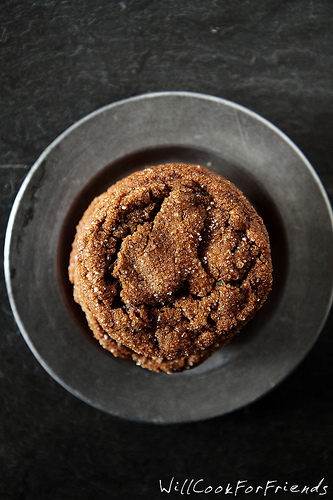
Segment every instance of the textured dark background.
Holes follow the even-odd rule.
[[[332,21],[333,5],[330,0],[262,0],[234,1],[202,0],[168,1],[126,0],[118,1],[70,0],[0,1],[1,92],[0,97],[0,184],[1,234],[3,238],[11,206],[21,183],[33,163],[49,143],[74,122],[100,106],[141,93],[165,90],[182,90],[202,92],[230,99],[261,114],[283,130],[301,149],[316,169],[332,201],[333,197],[332,136],[333,93],[332,80]],[[68,393],[48,376],[32,355],[20,334],[12,316],[1,270],[0,321],[0,496],[0,500],[135,499],[183,498],[178,494],[160,494],[157,480],[175,477],[179,480],[204,478],[206,484],[217,485],[244,479],[255,485],[276,479],[282,484],[316,485],[323,477],[328,487],[326,498],[333,498],[333,442],[332,438],[333,404],[333,320],[330,316],[316,345],[297,369],[273,392],[245,409],[210,421],[181,425],[157,426],[123,421],[93,409]],[[279,493],[266,498],[318,498],[316,493],[306,495]],[[239,494],[237,498],[264,498],[259,495]],[[225,496],[209,494],[206,498],[221,498]]]

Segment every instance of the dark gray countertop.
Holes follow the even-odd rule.
[[[33,163],[49,143],[75,121],[103,105],[145,92],[168,90],[182,90],[206,93],[230,99],[259,113],[283,130],[300,148],[315,168],[332,202],[333,197],[332,84],[332,3],[328,1],[212,1],[158,2],[143,0],[62,2],[42,0],[32,2],[4,0],[0,6],[1,29],[1,122],[0,164],[1,232],[3,240],[10,209],[20,185]],[[201,498],[234,498],[237,481],[249,481],[243,485],[255,487],[276,480],[272,485],[310,487],[309,493],[294,493],[292,497],[319,498],[319,492],[333,498],[333,451],[332,428],[333,406],[333,318],[331,313],[315,346],[297,369],[272,392],[249,407],[219,418],[197,423],[161,426],[129,422],[104,414],[75,398],[53,380],[38,363],[25,343],[12,316],[1,270],[0,295],[1,408],[0,413],[0,500],[135,499],[181,498],[181,487],[184,481],[204,479],[196,488],[231,484],[234,492],[185,495]],[[242,488],[236,498],[263,499],[263,492]],[[291,494],[280,489],[276,494],[271,487],[265,498],[289,499]],[[160,493],[159,479],[166,487],[174,476],[172,493]],[[323,479],[317,491],[310,491]]]

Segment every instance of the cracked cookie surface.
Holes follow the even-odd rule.
[[[93,201],[79,222],[70,258],[69,276],[74,288],[74,299],[81,305],[93,334],[103,346],[116,356],[131,357],[137,364],[154,371],[173,372],[196,366],[229,341],[264,303],[272,286],[272,268],[268,235],[262,220],[241,192],[231,183],[215,173],[197,165],[167,164],[147,168],[122,179]]]

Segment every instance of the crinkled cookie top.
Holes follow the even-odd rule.
[[[70,259],[69,274],[74,287],[74,297],[85,312],[91,329],[102,345],[116,355],[132,357],[137,363],[154,371],[178,371],[200,363],[221,346],[228,342],[264,303],[272,285],[272,268],[268,235],[262,220],[241,192],[231,183],[220,176],[197,165],[168,164],[149,168],[135,173],[118,182],[93,201],[79,223]]]

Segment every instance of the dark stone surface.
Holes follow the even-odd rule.
[[[1,87],[0,158],[1,235],[3,239],[10,209],[17,191],[29,168],[46,146],[73,122],[102,105],[144,92],[166,90],[185,90],[203,92],[227,98],[262,114],[289,135],[309,159],[318,173],[332,201],[333,197],[332,84],[332,1],[213,1],[157,2],[145,0],[99,1],[85,0],[78,2],[48,0],[26,1],[5,1],[0,6]],[[333,405],[333,319],[331,314],[316,345],[297,369],[273,392],[245,409],[213,420],[183,425],[157,426],[123,421],[93,409],[68,393],[49,377],[33,356],[21,336],[12,316],[1,270],[0,337],[0,496],[1,500],[122,499],[181,498],[180,493],[160,494],[158,480],[163,479],[166,486],[173,476],[179,481],[204,478],[206,486],[235,485],[238,480],[248,480],[248,485],[265,485],[267,480],[277,480],[279,485],[315,486],[323,478],[328,487],[326,498],[333,496],[333,452],[332,429]],[[265,498],[319,498],[318,493],[295,494],[271,491]],[[236,498],[263,498],[263,494],[243,493]],[[212,494],[206,498],[231,498],[235,495]],[[191,497],[205,498],[194,492]]]

